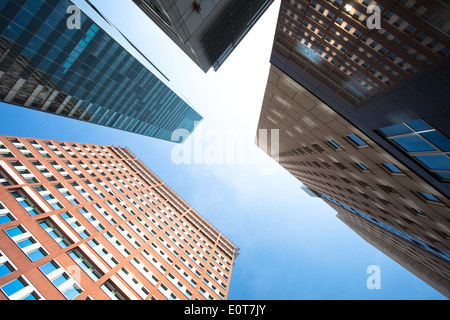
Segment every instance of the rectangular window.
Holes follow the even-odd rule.
[[[100,287],[108,296],[111,300],[127,300],[124,295],[120,292],[112,282],[108,280]]]
[[[330,140],[326,142],[334,149],[337,150],[342,150],[342,149],[337,143],[332,140]]]
[[[443,181],[450,181],[450,140],[427,123],[421,119],[417,119],[412,121],[379,129],[380,132],[395,145],[407,153],[416,162],[426,169],[436,177]]]
[[[0,156],[7,158],[14,158],[15,156],[0,140]]]
[[[59,210],[63,208],[62,204],[60,203],[58,199],[56,199],[54,195],[48,190],[43,186],[38,186],[33,188],[37,191],[47,202],[54,210]]]
[[[31,184],[39,182],[32,172],[30,172],[27,167],[23,165],[20,161],[11,161],[10,163],[15,169],[18,173],[22,175],[22,176],[27,182]]]
[[[3,224],[8,223],[12,221],[16,220],[16,218],[4,204],[0,201],[0,225]]]
[[[68,253],[68,254],[78,265],[93,281],[96,281],[100,279],[104,274],[93,265],[88,258],[86,258],[80,250],[76,249]]]
[[[96,253],[112,268],[119,264],[115,257],[99,242],[95,238],[87,242]]]
[[[28,148],[20,141],[16,138],[10,138],[9,140],[25,157],[30,158],[34,158],[34,156],[32,152],[28,150]]]
[[[18,278],[4,285],[0,288],[7,297],[11,300],[45,300],[42,296],[28,280],[25,276],[22,275]]]
[[[69,224],[72,229],[79,234],[82,239],[86,239],[86,238],[90,237],[90,234],[80,221],[71,214],[68,212],[66,212],[59,215],[65,220],[67,224]]]
[[[72,278],[68,272],[63,268],[59,264],[56,260],[53,260],[48,263],[44,265],[39,268],[44,274],[53,284],[68,300],[72,300],[76,298],[79,294],[83,292],[83,289],[74,278]]]
[[[55,184],[54,187],[58,189],[58,190],[66,199],[70,204],[75,206],[80,204],[80,203],[76,197],[71,193],[70,193],[66,187],[59,183],[57,184]]]
[[[46,219],[39,222],[40,226],[59,244],[61,248],[65,248],[73,244],[73,242],[64,236],[64,234],[49,220],[51,219]]]
[[[359,147],[363,147],[368,145],[360,138],[357,135],[353,134],[348,136],[347,135],[348,140],[356,146]]]
[[[386,169],[391,173],[397,174],[401,174],[404,172],[402,171],[393,164],[388,163],[384,163],[382,164],[385,169]]]
[[[6,171],[5,173],[1,167],[0,168],[0,184],[3,186],[9,186],[15,184],[6,173]]]
[[[32,163],[48,181],[56,181],[56,179],[52,173],[39,161],[33,161]]]
[[[366,172],[370,171],[369,170],[366,166],[361,163],[354,163],[355,166],[362,171]]]
[[[35,216],[40,214],[44,212],[34,204],[22,190],[14,190],[16,191],[11,191],[10,193],[22,206],[31,216]]]
[[[5,276],[16,270],[17,270],[16,266],[12,263],[6,255],[0,250],[0,278]]]
[[[435,203],[439,203],[442,202],[433,195],[428,193],[420,192],[419,191],[419,195],[424,199],[428,201],[435,202]]]
[[[20,225],[13,228],[6,230],[5,231],[12,241],[14,241],[19,248],[30,258],[30,260],[34,262],[48,255],[48,253],[45,249],[23,225]]]

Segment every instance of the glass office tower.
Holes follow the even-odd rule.
[[[176,44],[206,73],[212,68],[216,71],[221,67],[236,48],[272,4],[274,0],[200,0],[196,1],[176,0],[132,0],[136,5]]]
[[[89,1],[81,0],[28,0],[16,0],[0,2],[0,101],[126,131],[170,141],[174,130],[185,129],[191,133],[202,117],[169,87],[169,80],[98,11]]]

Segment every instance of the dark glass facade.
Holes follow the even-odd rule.
[[[204,37],[202,40],[206,53],[207,59],[215,71],[217,71],[255,24],[273,2],[273,0],[248,0],[244,1],[236,0],[231,3],[226,12]]]
[[[208,72],[212,67],[216,72],[221,67],[236,48],[271,5],[274,0],[245,0],[190,1],[182,0],[133,0],[133,2],[163,30],[169,38],[177,44],[204,72]]]
[[[16,0],[0,2],[0,101],[126,131],[170,141],[174,130],[185,129],[192,133],[197,122],[201,121],[202,117],[172,90],[166,77],[146,58],[112,25],[88,2],[81,0],[70,1],[64,0]],[[79,17],[79,29],[71,27],[69,22],[75,21]],[[74,5],[80,9],[80,16],[76,15],[77,11],[67,10]]]

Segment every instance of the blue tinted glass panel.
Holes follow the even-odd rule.
[[[364,165],[360,163],[356,163],[358,166],[359,167],[363,170],[368,170]]]
[[[413,130],[404,124],[399,124],[397,125],[396,125],[380,129],[381,132],[385,135],[389,137],[389,136],[393,136],[402,134],[411,133],[413,132]]]
[[[67,214],[69,213],[66,213],[59,215],[64,219],[66,220],[72,218]]]
[[[420,193],[422,196],[428,200],[434,201],[436,202],[440,202],[437,198],[430,194],[426,193]]]
[[[74,299],[81,293],[81,290],[77,289],[73,286],[71,288],[64,292],[64,296],[69,300],[73,300]]]
[[[59,203],[56,203],[52,205],[53,209],[58,210],[64,207]]]
[[[407,125],[414,129],[416,131],[422,131],[435,129],[429,125],[424,121],[420,119],[412,121],[408,122],[407,121]]]
[[[18,202],[25,208],[30,207],[30,205],[26,202],[28,201],[22,200]]]
[[[0,278],[12,272],[12,271],[8,265],[6,264],[4,264],[0,266]]]
[[[20,248],[24,248],[31,245],[35,243],[32,239],[28,238],[30,239],[27,239],[17,243],[17,244]]]
[[[0,216],[0,224],[3,224],[13,221],[8,215],[3,215],[5,216]]]
[[[19,278],[1,288],[6,295],[9,296],[10,296],[17,292],[26,287],[26,284]]]
[[[447,152],[450,151],[450,139],[440,133],[436,131],[431,131],[433,132],[428,132],[420,134],[423,136],[432,143],[436,146],[443,151]]]
[[[427,166],[428,168],[438,170],[450,170],[450,160],[447,156],[443,155],[425,155],[423,156],[416,156],[415,158],[417,159]]]
[[[6,233],[11,237],[12,237],[25,233],[19,228],[21,227],[15,227],[15,228],[7,230]]]
[[[58,267],[52,262],[50,262],[44,265],[39,268],[45,275],[47,275],[54,271],[58,269]]]
[[[338,150],[342,148],[332,140],[327,141],[336,149],[338,149]]]
[[[61,275],[57,278],[53,280],[52,281],[53,284],[57,287],[66,282],[69,278],[64,274]]]
[[[33,293],[29,295],[22,299],[22,300],[27,301],[38,300],[38,298],[33,294],[35,293]]]
[[[396,165],[390,164],[384,163],[386,164],[383,164],[388,170],[394,173],[402,173],[402,171],[395,166]]]
[[[32,209],[30,210],[28,210],[28,212],[31,216],[35,216],[35,215],[39,214],[36,210]]]
[[[450,180],[450,172],[440,172],[435,174],[437,174],[437,175],[443,179],[448,180]]]
[[[45,256],[44,252],[40,249],[38,250],[37,250],[28,254],[28,257],[34,262],[44,257],[45,257]]]
[[[353,142],[359,146],[366,146],[367,144],[357,136],[355,135],[351,135],[347,137],[350,138]]]
[[[408,152],[430,151],[435,151],[436,149],[431,145],[423,139],[422,140],[419,136],[413,135],[414,136],[409,136],[400,138],[392,139],[395,142]]]

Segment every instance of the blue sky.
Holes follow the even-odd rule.
[[[336,217],[336,212],[321,200],[309,197],[301,188],[300,182],[266,156],[253,144],[269,70],[269,63],[280,0],[276,0],[269,10],[247,36],[217,73],[211,71],[205,74],[174,44],[129,0],[92,0],[102,13],[114,24],[170,79],[172,84],[205,119],[188,142],[194,144],[194,140],[202,142],[204,154],[222,138],[233,133],[244,133],[250,138],[245,141],[245,152],[259,154],[257,164],[208,164],[205,157],[201,164],[178,164],[173,162],[174,144],[163,141],[0,103],[0,134],[98,144],[126,146],[188,203],[239,247],[241,251],[233,270],[228,298],[232,300],[248,300],[359,299],[446,299],[442,295],[368,244]],[[381,272],[381,290],[369,290],[365,284],[369,276],[366,271],[370,265],[379,265]],[[264,175],[262,170],[276,165],[276,174]]]

